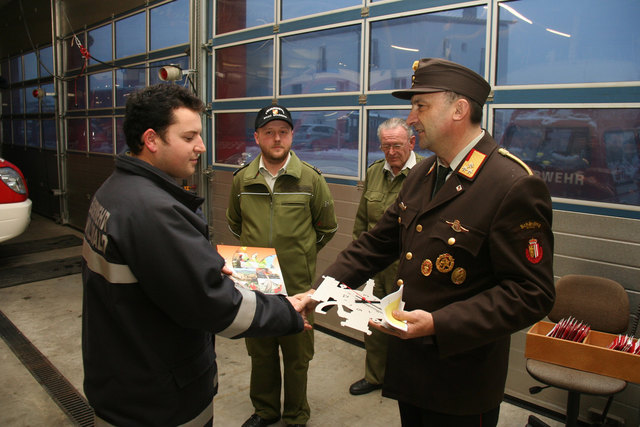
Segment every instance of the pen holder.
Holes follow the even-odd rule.
[[[618,335],[615,335],[591,330],[582,343],[575,342],[546,336],[554,327],[555,323],[541,321],[531,327],[526,336],[525,357],[576,369],[612,377],[635,383],[640,383],[640,355],[622,352],[607,348]]]

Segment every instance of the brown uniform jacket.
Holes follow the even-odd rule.
[[[434,411],[461,415],[481,413],[499,406],[503,396],[508,364],[510,335],[543,318],[551,309],[555,296],[552,266],[553,247],[551,199],[546,184],[537,176],[531,175],[515,161],[500,153],[493,139],[487,132],[431,201],[431,193],[435,180],[435,156],[425,160],[411,170],[397,199],[374,228],[349,245],[324,273],[354,287],[399,257],[398,281],[404,285],[405,310],[421,309],[433,313],[435,336],[406,340],[391,338],[383,391],[383,395]]]

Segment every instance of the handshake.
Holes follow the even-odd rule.
[[[294,308],[302,317],[304,321],[304,329],[309,331],[312,327],[307,318],[309,313],[313,311],[318,304],[318,301],[313,300],[311,297],[316,290],[312,289],[306,292],[297,294],[293,296],[288,296],[286,297],[289,302]]]

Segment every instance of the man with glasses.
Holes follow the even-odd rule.
[[[408,173],[423,158],[418,154],[414,153],[415,139],[412,128],[408,126],[403,118],[395,117],[382,122],[377,129],[377,135],[380,145],[385,157],[372,163],[367,170],[363,191],[356,217],[353,230],[353,236],[356,240],[361,233],[369,230],[373,227],[396,198]],[[383,382],[386,362],[388,335],[372,329],[372,334],[364,337],[366,353],[365,364],[365,376],[351,385],[348,391],[353,395],[362,395],[381,388]],[[384,270],[374,276],[374,295],[381,299],[385,296],[398,290],[396,282],[397,260]]]

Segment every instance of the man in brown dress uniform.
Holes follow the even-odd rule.
[[[551,199],[545,183],[517,158],[498,146],[489,133],[481,128],[482,108],[490,91],[490,85],[477,73],[450,61],[428,58],[415,62],[412,88],[392,93],[398,98],[411,100],[412,108],[406,122],[416,130],[421,148],[431,150],[435,155],[416,165],[409,174],[397,198],[375,227],[350,244],[323,273],[355,288],[399,257],[397,284],[403,284],[404,311],[394,312],[395,317],[406,322],[409,330],[387,329],[370,321],[370,326],[391,335],[383,391],[384,396],[398,400],[402,426],[496,426],[506,381],[511,334],[544,318],[554,303],[552,211]]]

